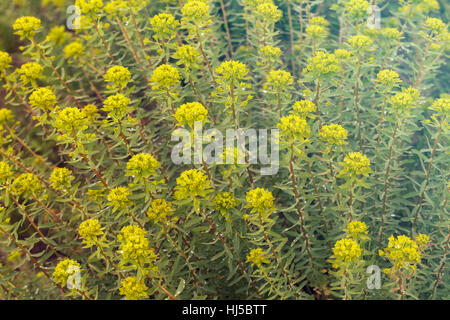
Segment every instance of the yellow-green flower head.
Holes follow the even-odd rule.
[[[91,104],[87,104],[82,110],[83,112],[89,120],[93,120],[97,117],[99,116],[98,109],[95,105]]]
[[[430,31],[436,35],[439,35],[445,31],[447,31],[447,25],[441,20],[437,18],[427,18],[427,20],[425,22],[425,27],[430,30]]]
[[[261,18],[269,23],[274,23],[278,21],[282,18],[282,11],[278,9],[278,8],[274,3],[270,2],[266,2],[257,6],[256,11],[255,9],[256,14],[260,16]]]
[[[287,90],[289,85],[291,85],[294,81],[292,76],[289,72],[282,70],[271,70],[267,78],[267,83],[275,89],[280,90]]]
[[[106,73],[104,77],[107,82],[112,82],[115,87],[125,88],[130,81],[131,79],[131,74],[127,67],[119,66],[114,66],[110,68],[109,68]]]
[[[401,82],[400,78],[398,73],[392,70],[381,70],[377,75],[377,83],[378,83],[383,86],[385,90],[390,91],[397,83]]]
[[[54,26],[50,31],[47,36],[47,41],[51,41],[52,42],[56,45],[58,46],[64,44],[69,36],[69,33],[65,31],[65,27],[63,26]]]
[[[262,47],[261,47],[259,51],[262,57],[263,57],[271,61],[277,60],[281,55],[282,53],[281,49],[277,47],[269,46],[271,45],[267,45]]]
[[[174,38],[176,34],[178,28],[180,24],[171,13],[161,13],[156,15],[149,19],[151,26],[152,31],[155,33],[154,38],[157,39],[166,39],[166,40]]]
[[[9,164],[3,161],[0,161],[0,184],[4,184],[4,183],[9,181],[13,175],[12,169],[11,168]]]
[[[169,216],[173,215],[173,208],[171,203],[166,201],[165,199],[154,199],[151,204],[150,208],[148,210],[147,215],[149,219],[149,220],[153,221],[153,223],[165,222]]]
[[[255,265],[258,267],[259,267],[264,263],[269,263],[269,261],[268,257],[263,251],[261,248],[256,248],[258,249],[252,249],[248,255],[247,254],[247,258],[246,262],[249,262],[253,265],[251,266]]]
[[[140,153],[133,156],[127,163],[127,169],[126,176],[134,176],[138,179],[147,178],[151,176],[156,176],[156,169],[161,165],[151,154],[145,153]]]
[[[430,109],[435,111],[445,116],[448,116],[450,113],[450,98],[446,97],[444,98],[440,98],[435,100],[430,108]],[[0,116],[0,124],[2,123],[1,118]]]
[[[130,102],[130,99],[119,93],[108,97],[103,103],[103,110],[109,113],[110,116],[115,119],[119,119],[119,120],[123,118],[130,112],[130,108],[128,106]]]
[[[316,25],[320,26],[325,27],[329,26],[329,21],[327,21],[324,17],[320,16],[315,16],[317,17],[312,17],[309,21],[309,25]]]
[[[373,41],[370,37],[363,35],[355,35],[349,39],[349,43],[355,51],[360,52],[364,52],[370,49],[371,44],[372,46]]]
[[[311,130],[306,120],[295,114],[291,114],[280,119],[280,123],[277,124],[277,128],[281,129],[281,134],[286,140],[290,142],[297,141],[305,142],[310,136]]]
[[[84,48],[81,42],[77,41],[75,41],[65,46],[64,49],[65,58],[67,59],[71,59],[73,58],[75,59],[83,55],[84,49]]]
[[[416,265],[420,262],[420,254],[418,244],[413,240],[407,236],[401,235],[396,238],[392,235],[389,239],[388,247],[383,250],[379,250],[379,255],[388,258],[393,265],[392,273],[398,271],[401,269],[408,271],[412,271],[416,269]]]
[[[347,15],[351,17],[356,20],[360,20],[365,18],[368,14],[368,9],[370,5],[368,1],[362,0],[347,0],[344,4],[344,9]]]
[[[120,209],[125,209],[129,206],[131,202],[128,197],[132,195],[132,194],[127,187],[117,187],[115,188],[110,190],[110,191],[107,197],[108,203],[113,206],[115,210]]]
[[[243,164],[244,162],[245,153],[243,151],[239,146],[239,148],[233,147],[226,147],[224,150],[222,157],[224,163],[229,164]]]
[[[301,101],[296,101],[293,105],[293,113],[303,118],[314,118],[313,114],[317,111],[317,107],[314,103],[314,102],[307,100],[299,100]]]
[[[14,120],[14,116],[11,110],[6,108],[1,108],[0,111],[0,126],[3,126]]]
[[[98,13],[103,7],[103,1],[101,0],[76,0],[75,5],[78,6],[83,14],[92,15],[94,15]]]
[[[244,63],[238,61],[230,60],[224,62],[219,66],[215,70],[219,77],[218,81],[228,83],[233,83],[235,84],[239,82],[238,80],[245,79],[245,78],[249,71]]]
[[[96,219],[89,219],[82,222],[79,227],[78,233],[83,240],[83,244],[84,242],[89,247],[96,243],[98,237],[103,235],[104,233],[98,220]]]
[[[430,12],[431,11],[438,11],[440,8],[439,2],[436,0],[422,0],[417,6],[416,8],[418,11],[426,14]]]
[[[337,58],[334,54],[330,54],[322,51],[317,51],[313,58],[308,58],[308,63],[306,69],[306,74],[311,75],[318,78],[325,76],[331,75],[340,71],[341,67]]]
[[[319,131],[319,138],[324,141],[331,145],[343,145],[347,143],[346,141],[348,134],[347,130],[345,129],[340,125],[335,124],[332,124],[328,125],[324,125]]]
[[[25,16],[17,19],[13,25],[13,29],[16,30],[15,34],[19,35],[21,40],[25,38],[31,39],[39,29],[41,25],[41,20],[35,17],[29,16]]]
[[[113,0],[109,2],[103,8],[106,14],[113,18],[121,18],[121,16],[124,12],[124,10],[128,8],[127,3],[126,1],[122,0]]]
[[[192,199],[190,198],[202,197],[206,196],[207,192],[210,188],[210,182],[205,174],[201,171],[194,169],[183,171],[177,179],[177,184],[175,188],[175,194],[174,192],[175,199],[179,200]]]
[[[333,254],[332,258],[334,258],[335,262],[333,265],[336,269],[340,264],[345,263],[353,262],[357,261],[362,254],[362,250],[360,246],[356,240],[348,238],[344,238],[336,242],[335,246],[333,248]]]
[[[121,254],[125,262],[139,262],[143,263],[148,262],[150,263],[157,258],[153,250],[149,248],[149,241],[146,237],[146,231],[138,226],[130,225],[122,228],[118,236],[118,239],[121,243],[120,248]]]
[[[267,210],[272,211],[274,206],[274,198],[271,192],[262,188],[256,188],[247,192],[246,196],[247,208],[252,208],[252,212],[259,212],[261,213]]]
[[[23,195],[26,197],[38,194],[42,190],[42,186],[37,176],[32,173],[23,173],[16,178],[12,183],[12,188],[11,188],[13,193],[19,195]]]
[[[400,92],[394,95],[389,101],[391,105],[394,112],[397,112],[401,113],[406,111],[409,109],[413,108],[418,104],[420,97],[420,93],[417,89],[411,87],[409,88],[404,89]]]
[[[195,23],[204,22],[210,19],[209,10],[209,5],[206,3],[202,1],[196,0],[192,0],[190,1],[189,1],[183,5],[182,10],[183,18],[188,21],[191,21]]]
[[[169,90],[174,86],[180,83],[180,74],[178,70],[174,67],[170,65],[166,64],[162,64],[154,70],[150,80],[152,82],[155,89],[165,90]]]
[[[2,51],[0,51],[0,73],[2,73],[6,71],[11,66],[12,60],[11,56],[6,52]]]
[[[72,171],[66,168],[55,168],[52,173],[49,179],[52,187],[56,190],[62,190],[70,188],[72,181],[74,180],[74,176],[72,175]]]
[[[64,259],[57,264],[53,273],[53,277],[56,283],[58,283],[62,286],[66,285],[69,277],[75,274],[80,272],[81,270],[80,264],[77,261],[69,259]]]
[[[37,63],[33,62],[29,63],[24,64],[18,69],[16,71],[20,76],[21,81],[25,84],[32,83],[30,84],[35,84],[36,80],[40,78],[42,78],[43,68],[42,66]]]
[[[395,42],[400,40],[402,36],[402,34],[398,29],[394,28],[382,28],[380,31],[380,33],[381,37],[389,42]]]
[[[368,176],[372,171],[370,167],[370,160],[364,155],[359,152],[353,152],[346,155],[342,164],[344,168],[339,172],[338,176],[350,176],[354,177],[359,175]]]
[[[52,90],[48,87],[43,87],[37,89],[33,91],[29,98],[29,102],[31,106],[36,109],[40,109],[44,111],[52,110],[56,104],[57,102],[56,96],[54,94]]]
[[[174,58],[179,60],[180,61],[176,64],[181,64],[185,66],[186,69],[190,69],[194,66],[198,66],[201,62],[201,58],[200,53],[197,49],[190,45],[182,45],[177,48],[177,50],[174,54]]]
[[[88,128],[89,121],[86,117],[85,113],[81,110],[75,107],[66,107],[68,108],[58,110],[54,118],[54,124],[53,122],[54,127],[64,133],[71,135],[73,132],[73,130],[78,131],[82,131]]]
[[[416,237],[415,240],[419,247],[422,248],[427,247],[429,245],[430,241],[430,237],[427,235],[419,233]]]
[[[309,25],[306,29],[306,33],[308,34],[310,38],[315,39],[327,36],[328,35],[328,31],[326,27],[319,25]]]
[[[346,231],[347,235],[356,240],[357,239],[361,236],[359,235],[364,235],[368,234],[368,227],[364,222],[358,221],[351,221],[348,225]]]
[[[140,281],[135,277],[133,275],[122,280],[121,284],[122,284],[121,288],[119,290],[120,294],[125,296],[126,301],[127,300],[140,300],[147,299],[149,298],[148,289],[149,289],[145,284],[144,280],[142,278]]]
[[[204,122],[207,120],[208,111],[201,103],[197,102],[193,102],[189,103],[186,103],[180,106],[176,111],[174,116],[177,121],[177,126],[182,126],[186,124],[190,127],[193,128],[195,121],[199,121]]]
[[[336,49],[334,52],[334,54],[338,59],[340,62],[344,62],[348,61],[352,57],[352,53],[349,51],[345,49]]]
[[[215,209],[222,212],[235,207],[237,205],[237,201],[232,192],[222,192],[222,193],[218,193],[214,198]]]

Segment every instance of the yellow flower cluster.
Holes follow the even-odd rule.
[[[306,33],[311,39],[315,39],[327,36],[328,35],[328,31],[326,27],[319,25],[310,25],[305,29]]]
[[[89,219],[82,222],[79,227],[78,233],[83,240],[83,243],[87,246],[85,247],[90,247],[96,244],[99,236],[102,236],[104,233],[98,220],[96,219]]]
[[[214,198],[215,209],[221,212],[226,211],[229,209],[233,208],[237,205],[237,201],[232,192],[222,192],[217,194]]]
[[[81,271],[80,265],[77,261],[69,259],[64,259],[57,264],[53,273],[53,277],[56,283],[58,283],[64,286],[66,285],[69,278],[71,276]]]
[[[180,25],[179,21],[175,19],[173,15],[169,13],[161,13],[156,15],[149,19],[151,26],[152,31],[155,33],[154,37],[157,41],[158,39],[165,40],[169,40],[175,37],[179,25]]]
[[[70,188],[72,181],[74,180],[74,176],[72,175],[72,171],[66,168],[55,168],[52,173],[49,179],[52,187],[56,190],[62,190]]]
[[[190,103],[186,103],[180,106],[175,112],[174,116],[177,121],[177,125],[180,126],[187,125],[192,128],[194,127],[194,122],[198,121],[205,122],[207,119],[208,111],[201,103],[197,102],[192,102]]]
[[[135,176],[136,179],[142,179],[142,178],[146,179],[151,176],[156,176],[156,169],[161,165],[151,154],[145,153],[140,153],[131,157],[131,158],[127,163],[127,169],[126,176]]]
[[[36,195],[42,190],[42,186],[38,178],[35,174],[31,173],[23,173],[16,178],[12,183],[11,189],[14,194],[21,195],[25,197]]]
[[[29,16],[25,16],[17,19],[13,25],[13,29],[16,30],[15,34],[19,35],[21,40],[25,38],[31,39],[39,29],[41,25],[41,20],[35,17]]]
[[[126,1],[122,0],[112,0],[106,4],[103,8],[106,14],[113,18],[118,18],[122,15],[124,10],[128,8],[127,3]]]
[[[33,108],[40,109],[44,111],[52,110],[56,104],[57,102],[56,97],[53,92],[49,87],[42,87],[44,88],[39,88],[33,91],[29,98],[29,102],[32,107],[33,105]]]
[[[119,291],[121,295],[124,295],[126,300],[138,300],[149,299],[148,288],[145,284],[144,280],[142,278],[140,281],[135,277],[133,275],[122,280],[121,285],[122,285]]]
[[[177,200],[194,199],[198,197],[202,197],[206,196],[207,192],[210,188],[210,183],[207,176],[202,172],[198,170],[194,169],[183,171],[176,181],[178,183],[176,184],[174,196]]]
[[[130,81],[131,79],[131,74],[127,67],[120,66],[114,66],[110,68],[109,68],[106,73],[104,77],[106,81],[111,82],[112,82],[114,87],[118,87],[122,89],[124,89]]]
[[[95,105],[91,104],[87,104],[82,110],[85,114],[88,119],[93,120],[97,117],[99,116],[98,109]]]
[[[449,116],[450,112],[450,98],[445,98],[440,98],[435,100],[430,108],[430,109],[435,111],[443,115],[444,116]],[[1,119],[0,122],[1,124]]]
[[[114,210],[121,209],[126,209],[131,202],[128,197],[132,194],[127,187],[118,187],[111,189],[107,197],[108,202],[109,200],[109,205],[113,206]]]
[[[89,121],[86,117],[85,113],[81,110],[75,107],[69,107],[59,110],[58,109],[54,118],[53,126],[59,130],[63,133],[70,135],[73,133],[73,130],[78,131],[85,131],[88,127]]]
[[[287,142],[292,143],[295,141],[306,142],[310,135],[311,130],[306,120],[295,114],[291,114],[280,119],[280,123],[277,124],[277,128],[281,129],[281,135],[285,138]]]
[[[16,70],[17,72],[20,76],[21,81],[25,84],[35,84],[36,80],[40,78],[42,78],[43,68],[42,66],[37,63],[33,62],[29,63],[27,63],[23,64],[20,68]]]
[[[408,272],[416,270],[416,266],[420,261],[420,254],[418,244],[413,240],[405,235],[401,235],[396,238],[392,235],[389,239],[388,246],[383,250],[379,250],[379,256],[385,256],[389,259],[393,266],[391,270],[385,270],[394,273],[403,269]]]
[[[355,35],[350,38],[348,42],[352,47],[355,51],[362,53],[370,49],[371,44],[372,46],[373,41],[370,37],[363,35]]]
[[[173,215],[173,211],[172,204],[164,199],[154,199],[151,203],[151,205],[147,213],[147,217],[156,224],[156,223],[165,222],[169,216]]]
[[[314,103],[314,102],[307,100],[301,100],[295,102],[292,107],[293,109],[293,113],[303,118],[312,118],[315,116],[311,115],[317,111],[317,107]]]
[[[397,83],[401,82],[400,78],[398,73],[392,70],[381,70],[377,75],[377,83],[381,84],[385,89],[385,90],[390,91]]]
[[[152,86],[156,89],[164,90],[170,90],[174,86],[180,83],[180,74],[178,70],[174,67],[170,65],[166,64],[162,64],[154,70],[150,80],[154,85]]]
[[[351,221],[347,226],[346,233],[347,231],[347,235],[356,240],[362,236],[368,234],[368,227],[364,222],[358,221],[354,220],[356,221]]]
[[[13,175],[12,170],[9,164],[3,161],[0,161],[0,183],[3,184],[6,182],[8,182],[12,176]]]
[[[400,92],[391,97],[389,101],[391,105],[394,112],[396,112],[401,113],[406,111],[411,108],[413,108],[418,104],[420,97],[420,92],[416,89],[411,87],[405,89],[405,88]]]
[[[216,68],[216,72],[219,76],[218,81],[222,83],[237,84],[238,80],[244,79],[249,72],[245,64],[238,61],[230,60],[222,63]]]
[[[328,144],[333,145],[343,145],[347,143],[346,141],[348,134],[347,130],[345,129],[340,125],[335,124],[332,124],[328,125],[324,125],[319,131],[318,135],[320,139],[327,142]]]
[[[275,89],[278,90],[287,90],[289,85],[291,85],[294,81],[292,76],[289,72],[282,70],[271,70],[267,78],[267,84],[271,86]]]
[[[370,160],[364,155],[359,152],[353,152],[346,155],[342,164],[344,168],[339,172],[338,177],[345,176],[355,177],[359,175],[368,176],[372,171],[370,167]]]
[[[333,267],[336,268],[343,264],[345,265],[351,262],[356,262],[362,254],[362,250],[360,246],[356,240],[348,238],[343,238],[345,239],[338,240],[335,244],[333,248],[333,253],[332,257],[334,260]]]
[[[426,28],[436,35],[440,35],[441,34],[445,31],[447,31],[447,25],[441,20],[437,18],[427,18],[427,21],[426,19],[425,24]]]
[[[122,228],[118,236],[118,240],[121,242],[120,247],[121,254],[123,258],[124,262],[141,263],[139,264],[147,263],[151,263],[157,258],[154,252],[149,246],[149,241],[146,237],[146,231],[138,226],[130,225]]]
[[[271,24],[276,22],[280,20],[281,19],[283,14],[273,2],[266,2],[257,6],[255,11],[257,15],[261,17],[264,20]]]
[[[251,262],[253,267],[254,264],[255,265],[258,267],[259,267],[264,263],[269,263],[268,257],[267,256],[260,247],[256,249],[252,249],[248,255],[247,256],[247,261],[245,262]]]
[[[252,212],[264,213],[268,210],[269,213],[273,211],[274,207],[274,198],[271,192],[262,188],[256,188],[247,192],[246,197],[247,206],[245,207],[252,208]]]
[[[64,49],[65,58],[68,59],[75,59],[83,55],[84,49],[84,48],[81,42],[77,41],[75,41],[65,46]]]
[[[11,110],[6,108],[1,108],[0,111],[0,126],[3,126],[14,120],[14,116]]]
[[[191,21],[195,23],[198,23],[207,21],[210,19],[209,10],[209,6],[206,2],[198,0],[191,0],[189,1],[183,5],[182,10],[183,18],[187,21]]]
[[[78,6],[83,14],[87,14],[92,15],[98,13],[103,7],[103,1],[101,0],[76,0],[75,5]]]
[[[275,61],[281,56],[282,52],[280,48],[271,46],[269,45],[267,45],[260,48],[259,52],[261,55],[263,57],[269,60],[270,61]]]
[[[419,233],[416,237],[415,240],[417,244],[418,244],[420,249],[422,249],[428,246],[430,242],[430,237],[427,235]]]
[[[394,28],[382,28],[380,31],[380,33],[381,37],[389,42],[392,42],[399,41],[402,35],[402,34],[398,29]]]
[[[417,7],[416,7],[419,12],[428,13],[431,11],[438,11],[440,8],[439,2],[436,0],[423,0],[419,2],[417,5]]]
[[[201,62],[201,58],[200,53],[197,49],[190,45],[182,45],[177,48],[177,50],[174,54],[174,58],[179,60],[180,61],[176,63],[184,65],[187,70],[190,70],[194,68],[192,67],[199,67]]]
[[[364,0],[347,0],[344,4],[344,9],[346,13],[348,15],[356,20],[364,19],[367,15],[368,13],[368,9],[370,5],[368,1]]]
[[[66,40],[69,36],[69,34],[65,31],[65,27],[63,26],[56,26],[52,27],[48,34],[46,38],[46,40],[58,46],[61,45],[66,42]]]
[[[103,103],[103,110],[109,113],[110,116],[114,119],[120,120],[121,119],[125,117],[132,109],[128,106],[130,102],[130,99],[123,95],[119,93],[108,97]]]
[[[344,62],[350,60],[351,56],[352,58],[352,53],[349,51],[345,49],[337,49],[334,51],[334,55],[338,58],[339,61]]]
[[[306,69],[306,74],[309,74],[316,78],[318,78],[330,75],[340,71],[341,67],[337,58],[334,54],[330,54],[322,51],[317,51],[313,58],[308,58],[308,63]]]
[[[6,71],[11,65],[12,59],[10,55],[6,52],[2,51],[0,51],[0,73],[2,73]]]

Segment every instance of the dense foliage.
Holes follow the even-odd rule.
[[[153,1],[125,0],[1,1],[0,50],[0,193],[0,299],[449,299],[449,114],[450,108],[448,57],[450,40],[447,23],[446,1],[428,0],[372,1],[358,0],[317,1],[279,0],[171,0]],[[269,156],[277,153],[275,128],[279,130],[279,169],[269,174],[261,173],[276,162],[253,157],[251,140],[215,149],[215,155],[228,161],[210,163],[195,151],[229,129],[249,130],[267,129]],[[196,142],[177,151],[191,151],[181,164],[174,163],[174,151],[181,143],[172,135],[184,128],[185,139]],[[204,140],[197,138],[197,125],[203,125]]]

